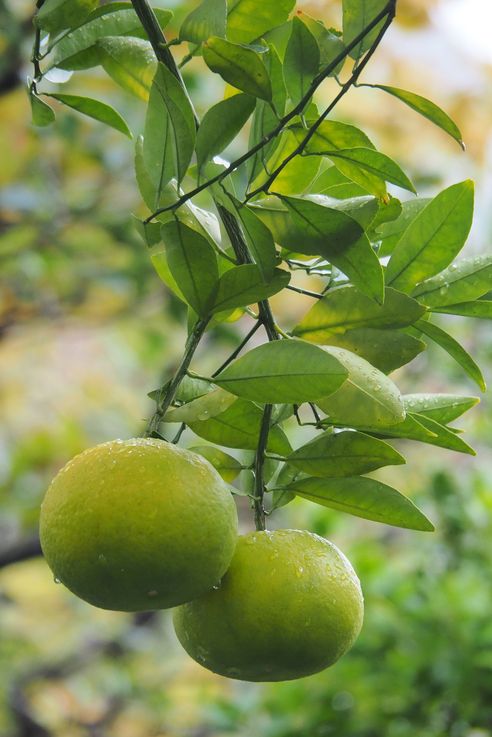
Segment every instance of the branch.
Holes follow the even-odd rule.
[[[8,548],[0,549],[0,569],[9,565],[31,559],[40,556],[42,553],[38,534],[35,534],[13,544]]]
[[[158,209],[143,222],[147,224],[161,214],[168,211],[177,209],[189,200],[212,185],[221,181],[228,176],[240,166],[265,147],[268,143],[279,135],[290,121],[302,112],[324,80],[348,57],[350,53],[371,31],[382,20],[389,14],[394,18],[396,0],[390,0],[384,9],[357,35],[313,81],[306,93],[300,101],[291,111],[281,118],[277,126],[267,134],[254,146],[235,160],[221,172],[182,196],[173,204]],[[134,6],[136,0],[132,0]]]
[[[160,395],[155,412],[149,421],[145,433],[145,437],[151,437],[158,432],[161,423],[167,411],[174,400],[176,394],[183,379],[186,374],[194,354],[211,318],[206,318],[197,321],[187,340],[185,352],[179,366],[170,382],[165,384],[161,390]]]
[[[270,175],[265,183],[247,195],[246,202],[263,192],[267,192],[277,177],[293,158],[301,154],[322,123],[333,109],[351,88],[356,85],[358,79],[378,47],[386,32],[394,19],[396,6],[396,0],[392,0],[386,7],[383,16],[387,16],[385,22],[376,39],[362,60],[355,68],[350,78],[342,87],[340,91],[315,122],[310,128],[306,135],[296,148],[288,155]]]

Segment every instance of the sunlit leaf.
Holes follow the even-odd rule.
[[[468,180],[449,187],[436,196],[411,222],[394,249],[386,271],[387,284],[406,292],[410,292],[423,280],[435,275],[448,266],[462,249],[471,227],[473,212],[473,182]]]
[[[227,37],[232,41],[238,43],[249,43],[261,37],[268,31],[285,22],[290,12],[295,7],[295,0],[228,0]]]
[[[188,41],[196,44],[200,44],[212,36],[225,37],[226,32],[227,6],[226,0],[203,0],[200,4],[187,15],[180,28],[179,35],[181,40]]]

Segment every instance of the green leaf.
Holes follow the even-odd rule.
[[[170,271],[188,303],[199,316],[204,317],[209,315],[217,289],[219,278],[217,260],[214,250],[207,240],[199,233],[178,221],[172,221],[163,225],[161,229],[162,236],[166,249],[167,258]]]
[[[294,492],[291,492],[284,489],[274,489],[272,494],[271,511],[275,511],[275,510],[285,506],[295,499],[296,496]]]
[[[343,212],[353,219],[360,225],[363,230],[366,230],[372,222],[378,210],[378,201],[375,197],[368,195],[347,198],[340,201],[336,199],[323,194],[309,194],[304,196],[304,199],[314,202],[325,207],[330,207],[336,210]]]
[[[251,402],[239,399],[222,413],[208,420],[191,423],[190,428],[195,434],[210,442],[227,447],[253,450],[257,449],[261,424],[263,417],[263,410]],[[292,450],[285,434],[277,425],[270,429],[267,448],[270,452],[282,455],[288,455]]]
[[[225,37],[226,33],[227,9],[227,5],[226,0],[203,0],[198,6],[187,15],[181,26],[179,33],[180,40],[184,41],[188,41],[195,44],[200,44],[212,36]]]
[[[359,432],[346,431],[335,433],[329,431],[317,437],[288,456],[287,460],[291,465],[307,474],[318,477],[342,477],[358,475],[370,472],[383,466],[404,464],[405,460],[395,449],[385,442]]]
[[[77,25],[83,21],[98,4],[98,0],[45,0],[44,4],[39,9],[34,18],[35,25],[40,28],[51,33],[57,33],[62,30]]]
[[[100,61],[100,53],[96,46],[97,41],[105,37],[132,36],[148,40],[137,15],[128,3],[117,2],[97,8],[91,13],[83,24],[63,36],[54,47],[50,65],[67,69],[83,69],[98,65]],[[162,29],[166,26],[172,16],[170,11],[156,8],[154,11]]]
[[[260,55],[256,51],[215,36],[208,39],[203,46],[203,58],[208,67],[214,72],[219,74],[226,82],[248,94],[270,102],[272,98],[272,88],[268,73]]]
[[[369,25],[387,5],[387,0],[343,0],[343,39],[346,47],[362,32],[366,29]],[[359,59],[362,54],[369,49],[376,39],[378,34],[382,27],[384,19],[362,39],[349,54],[354,59]]]
[[[250,129],[249,144],[250,150],[278,126],[278,117],[284,116],[287,96],[283,74],[282,63],[274,46],[269,45],[269,51],[266,55],[265,62],[270,78],[272,86],[272,101],[274,110],[271,105],[263,100],[257,99],[255,111]],[[252,156],[247,163],[248,181],[252,182],[262,169],[265,163],[270,156],[276,145],[276,139],[273,140]]]
[[[339,334],[348,330],[364,328],[383,329],[405,327],[414,323],[424,314],[425,310],[417,301],[391,288],[386,288],[384,302],[381,306],[352,286],[344,286],[329,291],[323,299],[318,300],[301,321],[294,329],[293,333],[313,342],[319,342],[328,333]]]
[[[384,432],[375,428],[364,427],[365,432],[373,432],[383,437],[390,438],[398,438],[414,440],[453,451],[465,453],[471,455],[475,455],[475,451],[450,429],[431,418],[423,414],[408,412],[404,421],[397,425],[393,426]]]
[[[317,405],[326,413],[331,424],[362,428],[366,426],[381,427],[392,426],[404,420],[405,411],[399,390],[395,384],[384,374],[360,357],[345,349],[330,346],[323,348],[337,359],[347,370],[349,374],[343,385],[333,394],[321,400],[317,400]]]
[[[378,259],[360,225],[352,218],[342,211],[320,205],[304,199],[283,197],[282,201],[286,204],[301,235],[300,241],[296,247],[299,252],[311,255],[321,255],[348,276],[359,290],[382,304],[384,297],[383,273]]]
[[[223,151],[241,130],[252,113],[255,107],[255,98],[244,94],[237,94],[218,103],[210,108],[205,115],[198,131],[196,142],[197,163],[199,169],[217,154]]]
[[[486,386],[481,370],[473,359],[461,345],[451,336],[439,327],[425,320],[421,320],[416,324],[416,328],[426,335],[447,352],[465,371],[484,393]]]
[[[101,122],[119,131],[131,139],[132,135],[126,122],[119,113],[110,106],[97,100],[90,98],[73,95],[56,93],[50,93],[50,97],[54,98],[63,104],[85,115]]]
[[[448,394],[428,394],[409,394],[403,396],[403,401],[407,411],[428,417],[442,424],[448,424],[459,417],[474,406],[480,401],[478,397],[463,396]]]
[[[396,162],[386,155],[372,149],[358,147],[360,148],[340,149],[336,151],[325,151],[326,155],[332,160],[334,164],[343,174],[375,196],[382,197],[386,196],[386,189],[385,182],[390,182],[413,193],[417,193],[414,186]]]
[[[156,64],[154,52],[149,42],[136,38],[106,37],[98,40],[96,45],[101,53],[101,64],[110,77],[125,90],[142,100],[147,101],[156,71]]]
[[[44,127],[48,126],[54,122],[56,118],[55,113],[51,106],[44,101],[35,94],[31,92],[29,96],[31,107],[33,124],[38,127]]]
[[[356,476],[342,479],[328,479],[308,478],[294,482],[286,488],[307,500],[363,518],[399,527],[424,531],[433,531],[434,527],[424,514],[406,497],[395,489],[374,479]]]
[[[332,61],[339,56],[344,49],[344,44],[340,37],[336,35],[325,27],[322,21],[316,20],[311,17],[302,11],[298,10],[298,16],[307,27],[315,38],[318,44],[320,53],[320,69],[324,69],[331,64]],[[343,66],[343,60],[333,71],[329,76],[334,76],[340,73]]]
[[[182,380],[176,394],[176,399],[181,402],[188,403],[195,399],[213,391],[215,388],[212,383],[191,375],[185,375]]]
[[[451,136],[464,150],[464,146],[460,130],[454,122],[441,108],[431,101],[417,94],[395,87],[377,84],[379,85],[364,85],[385,91],[403,102],[418,113],[432,122]]]
[[[395,247],[387,268],[386,275],[387,283],[404,292],[410,292],[423,280],[433,276],[449,265],[463,247],[471,226],[473,214],[473,183],[468,180],[449,187],[435,197],[416,217],[410,224]]]
[[[292,104],[295,105],[305,96],[318,72],[320,63],[320,50],[316,39],[308,28],[299,17],[293,17],[292,28],[284,58],[284,79]]]
[[[235,396],[219,388],[214,390],[194,399],[180,407],[174,407],[168,410],[164,418],[164,422],[179,423],[183,422],[187,424],[198,421],[206,420],[222,413],[236,401]]]
[[[161,192],[174,176],[179,184],[185,175],[193,153],[195,140],[195,123],[192,107],[179,81],[163,64],[159,64],[152,84],[145,123],[143,150],[144,163],[155,188],[156,196],[160,198]]]
[[[267,282],[272,278],[275,272],[275,265],[277,261],[277,256],[273,237],[270,231],[250,207],[241,207],[237,202],[236,212],[241,224],[244,236],[250,253],[258,267],[262,275],[263,280]]]
[[[328,151],[343,149],[365,148],[370,149],[375,148],[367,135],[355,126],[337,121],[327,120],[321,123],[309,141],[305,149],[307,153],[321,155]],[[290,128],[294,133],[299,144],[306,134],[306,129],[299,125],[295,125]],[[312,125],[316,121],[308,121],[308,125]]]
[[[192,446],[189,450],[199,454],[211,463],[211,464],[218,472],[223,479],[228,483],[232,483],[242,470],[242,465],[238,460],[221,450],[212,446]]]
[[[448,305],[444,307],[432,308],[432,312],[458,315],[483,319],[492,319],[492,301],[484,300],[479,300],[477,301],[461,303],[453,305]]]
[[[418,416],[407,412],[404,420],[383,431],[383,429],[368,425],[360,425],[359,429],[365,432],[378,435],[380,437],[394,439],[398,438],[414,440],[426,443],[430,443],[437,438],[437,434],[423,426],[416,418]]]
[[[413,418],[415,419],[428,430],[434,433],[435,437],[427,439],[425,442],[442,448],[475,456],[477,453],[454,432],[440,423],[425,415],[417,413],[412,413]]]
[[[436,276],[421,283],[412,293],[415,298],[429,307],[452,305],[463,302],[473,301],[484,295],[492,289],[492,256],[479,256],[463,259],[453,264]]]
[[[314,345],[297,339],[276,341],[264,344],[251,350],[233,363],[214,379],[219,386],[243,398],[266,403],[300,403],[319,399],[332,393],[340,387],[348,376],[348,372],[336,358]]]
[[[311,183],[317,175],[321,162],[317,157],[304,157],[299,155],[292,158],[276,177],[275,182],[275,191],[282,194],[301,194],[308,190]],[[250,186],[251,191],[261,187],[268,181],[269,173],[274,171],[294,152],[298,145],[295,135],[291,130],[287,130],[277,138],[277,143],[270,156],[266,159],[266,163],[260,168],[258,174]]]
[[[376,226],[376,239],[381,240],[381,246],[378,252],[380,257],[388,256],[392,253],[396,245],[410,224],[431,200],[430,198],[418,198],[401,203],[401,213],[395,220]]]
[[[295,0],[228,0],[228,8],[227,35],[230,40],[237,43],[249,43],[261,37],[268,31],[284,23],[295,5]]]
[[[272,279],[266,284],[258,267],[254,264],[247,264],[232,268],[221,276],[214,306],[212,312],[217,312],[238,307],[242,307],[266,299],[282,290],[290,282],[290,274],[282,269],[275,269]]]
[[[348,330],[344,333],[326,333],[323,338],[316,343],[342,347],[360,356],[384,373],[389,373],[413,360],[418,355],[426,349],[426,344],[400,330],[365,328],[357,328],[352,330]]]
[[[342,174],[334,165],[329,163],[326,158],[323,162],[323,167],[328,163],[328,168],[322,169],[320,174],[312,184],[310,189],[314,192],[326,195],[342,201],[347,198],[352,198],[360,196],[368,196],[366,190],[353,182]]]

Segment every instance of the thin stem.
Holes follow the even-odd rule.
[[[146,0],[131,0],[134,9],[141,22],[151,44],[158,61],[165,65],[179,81],[193,109],[193,105],[178,67],[171,52],[166,38],[160,26],[157,18],[152,8]],[[199,122],[196,113],[194,111],[195,123],[198,128]]]
[[[386,17],[385,22],[373,44],[364,57],[364,58],[355,68],[348,81],[344,83],[340,91],[311,127],[297,147],[286,157],[270,175],[264,184],[247,194],[246,202],[263,192],[268,193],[271,186],[278,176],[284,169],[294,158],[302,153],[320,126],[330,113],[350,89],[356,84],[359,77],[378,47],[382,39],[392,22],[395,14],[396,0],[392,0],[386,7],[381,17]]]
[[[370,32],[384,18],[392,13],[391,20],[394,16],[396,0],[390,0],[383,10],[357,35],[313,81],[306,93],[297,105],[288,113],[280,119],[278,125],[268,133],[255,145],[235,160],[221,172],[198,186],[178,199],[175,203],[155,210],[145,221],[146,224],[164,212],[177,209],[199,193],[225,178],[267,145],[271,141],[278,136],[289,122],[303,111],[320,85]],[[141,0],[132,0],[133,5],[144,4]]]
[[[323,295],[319,293],[313,292],[312,291],[290,285],[287,285],[287,289],[298,293],[307,296],[318,299],[322,299]]]
[[[239,345],[230,355],[218,369],[212,374],[212,378],[216,377],[219,374],[235,359],[260,327],[262,323],[258,320],[251,329],[246,335]]]
[[[265,511],[263,503],[265,488],[263,470],[264,472],[265,453],[267,446],[273,406],[271,405],[266,405],[264,411],[261,424],[259,440],[254,464],[255,484],[254,509],[256,529],[260,531],[265,530]]]
[[[167,411],[174,400],[178,389],[188,369],[195,352],[211,318],[205,318],[197,321],[187,341],[184,355],[179,366],[170,382],[163,387],[162,396],[157,403],[156,409],[149,421],[144,436],[149,437],[158,431],[160,426]]]

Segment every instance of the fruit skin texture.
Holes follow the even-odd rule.
[[[179,640],[190,656],[209,670],[228,677],[252,681],[277,681],[295,679],[315,673],[331,665],[349,649],[359,634],[363,618],[363,598],[359,581],[348,559],[330,542],[308,531],[290,530],[250,533],[239,538],[231,565],[219,588],[194,601],[179,607],[174,614],[174,625]]]
[[[237,512],[231,493],[214,468],[202,457],[161,440],[139,438],[127,440],[114,440],[89,449],[72,459],[52,481],[41,507],[40,532],[42,549],[55,578],[81,598],[96,606],[110,610],[135,611],[172,607],[200,596],[217,584],[229,566],[237,540]]]

